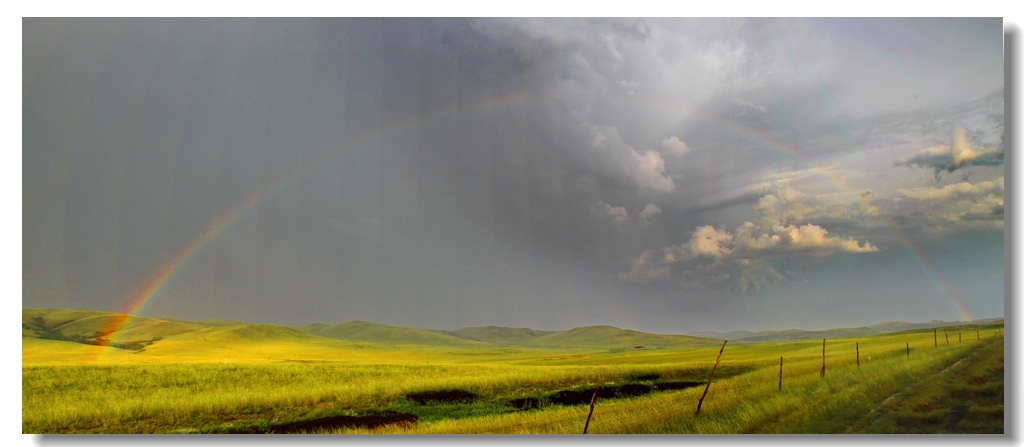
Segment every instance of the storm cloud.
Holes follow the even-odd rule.
[[[667,18],[537,19],[38,19],[23,21],[23,306],[118,309],[164,262],[193,247],[145,310],[153,315],[181,318],[227,318],[288,324],[361,320],[435,328],[493,325],[555,329],[599,323],[669,333],[749,325],[800,326],[825,289],[832,308],[854,315],[847,326],[897,317],[917,321],[951,316],[916,256],[925,255],[954,279],[961,273],[1002,269],[1003,88],[1002,27],[999,19],[671,19]],[[1002,311],[1002,281],[991,278],[949,282],[979,298],[966,306],[981,316]]]

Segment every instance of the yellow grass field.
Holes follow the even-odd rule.
[[[1003,323],[946,329],[964,334],[947,344],[939,328],[937,348],[930,329],[826,341],[825,376],[821,378],[822,340],[727,343],[699,416],[694,413],[722,341],[693,338],[660,339],[659,346],[555,347],[479,343],[466,345],[381,344],[328,338],[281,326],[174,322],[157,323],[141,320],[127,327],[140,339],[161,338],[136,351],[33,336],[41,331],[22,330],[22,425],[24,433],[255,433],[280,431],[307,433],[581,433],[590,408],[585,404],[556,404],[559,395],[602,387],[607,390],[636,388],[653,391],[597,399],[588,433],[1001,433],[1003,426]],[[78,331],[93,331],[81,315],[25,311],[26,328],[40,321],[78,322]],[[468,400],[415,402],[415,393],[458,391],[473,396]],[[654,392],[673,382],[701,382],[700,386]],[[403,416],[399,423],[364,423],[374,417],[385,418]],[[951,426],[946,417],[954,409],[967,415]],[[784,358],[782,387],[779,391],[779,357]],[[529,409],[515,406],[526,399],[533,399]]]

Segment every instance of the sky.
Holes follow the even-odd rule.
[[[658,333],[857,326],[892,320],[923,321],[1002,317],[1004,306],[1003,25],[1001,19],[37,19],[22,20],[22,306],[94,309],[182,319],[226,318],[291,326],[354,320],[439,329],[491,325],[556,330],[601,324]]]

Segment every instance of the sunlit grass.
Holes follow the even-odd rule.
[[[820,378],[820,341],[818,357],[798,356],[784,366],[783,390],[778,391],[778,362],[747,374],[714,381],[699,417],[693,414],[702,389],[654,394],[634,399],[599,402],[590,425],[589,433],[842,433],[889,396],[919,379],[923,374],[933,374],[983,345],[977,342],[945,347],[914,353],[908,358],[903,350],[876,348],[867,350],[872,358],[857,368],[855,358],[838,360],[827,370],[825,379]],[[345,433],[580,433],[588,408],[574,407],[534,413],[520,413],[383,428],[378,430],[337,430]]]
[[[514,413],[499,403],[503,399],[537,395],[575,387],[622,383],[632,375],[654,373],[674,380],[705,380],[720,347],[712,346],[683,349],[611,350],[496,348],[449,348],[361,344],[282,332],[257,343],[245,343],[227,328],[210,328],[165,338],[140,353],[60,341],[23,338],[22,420],[25,433],[128,433],[203,432],[233,424],[297,420],[376,409],[418,412],[419,423],[364,429],[328,430],[341,433],[580,433],[588,410],[585,406],[556,406]],[[598,401],[589,432],[593,433],[841,433],[853,429],[883,426],[864,422],[887,397],[993,343],[1001,343],[995,329],[985,329],[981,341],[966,337],[962,343],[935,345],[930,331],[826,341],[826,377],[821,379],[821,340],[727,345],[700,416],[693,415],[702,388],[655,393],[635,398]],[[481,396],[472,407],[417,407],[401,397],[411,392],[461,388]],[[778,390],[778,357],[784,357],[783,386]],[[854,344],[859,342],[861,365],[856,364]]]

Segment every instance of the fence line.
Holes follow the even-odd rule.
[[[528,429],[542,427],[548,427],[561,424],[569,425],[578,420],[579,415],[569,415],[553,419],[549,419],[543,422],[516,423],[501,426],[505,429],[522,428]],[[699,415],[702,403],[706,396],[712,380],[714,372],[719,363],[727,341],[724,341],[722,346],[710,373],[708,383],[698,403],[698,408],[695,416]],[[590,404],[590,409],[583,432],[587,433],[593,414],[599,387],[595,391]],[[900,349],[893,350],[889,349],[875,354],[887,358],[905,352]],[[784,358],[780,355],[779,372],[779,381],[778,390],[781,392]],[[825,360],[825,339],[823,339],[822,358],[822,375],[824,374]],[[860,367],[859,360],[859,341],[854,343],[857,354],[857,366]],[[756,364],[762,364],[763,360],[759,360],[744,360],[743,363]],[[905,342],[905,351],[909,358],[909,342]],[[980,340],[980,331],[976,330],[976,335]],[[993,338],[998,335],[998,331],[994,331]],[[933,338],[936,334],[936,329],[933,329]]]

